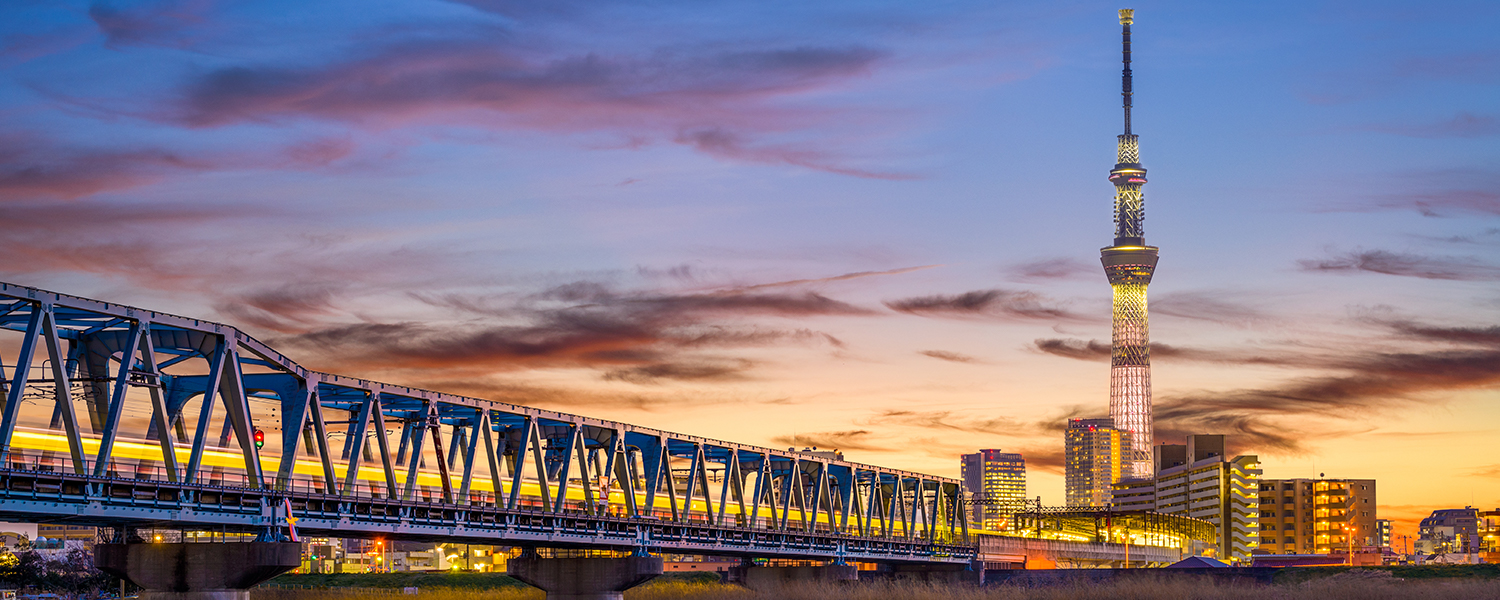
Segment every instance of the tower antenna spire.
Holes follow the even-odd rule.
[[[1123,64],[1122,77],[1122,90],[1124,125],[1123,134],[1131,135],[1132,85],[1131,56],[1131,26],[1133,22],[1133,9],[1119,9],[1119,18],[1122,29],[1122,60]]]
[[[1115,234],[1113,246],[1101,248],[1101,261],[1113,289],[1113,319],[1110,412],[1115,428],[1129,433],[1130,453],[1124,473],[1127,478],[1149,478],[1153,476],[1152,449],[1154,445],[1147,302],[1147,292],[1158,258],[1158,248],[1146,245],[1144,231],[1144,201],[1143,186],[1146,182],[1146,169],[1141,165],[1138,136],[1131,131],[1132,98],[1131,37],[1134,10],[1122,8],[1119,12],[1123,45],[1122,94],[1124,133],[1118,136],[1117,161],[1109,177],[1115,188],[1114,210]]]

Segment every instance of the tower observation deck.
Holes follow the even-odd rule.
[[[1122,469],[1126,477],[1151,478],[1153,431],[1147,292],[1158,258],[1158,249],[1145,243],[1143,186],[1146,182],[1146,171],[1140,164],[1138,137],[1131,132],[1132,95],[1131,36],[1134,10],[1122,8],[1119,12],[1123,42],[1122,96],[1123,102],[1123,134],[1118,136],[1117,161],[1109,176],[1116,189],[1114,204],[1115,235],[1113,245],[1101,249],[1101,261],[1113,291],[1113,315],[1110,414],[1116,428],[1130,433],[1132,454],[1127,458],[1128,468]]]

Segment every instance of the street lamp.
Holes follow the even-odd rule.
[[[1344,525],[1344,540],[1349,541],[1349,564],[1351,568],[1355,564],[1355,526],[1351,525]]]

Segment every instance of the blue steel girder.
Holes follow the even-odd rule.
[[[231,326],[0,283],[0,328],[21,332],[23,349],[5,378],[11,383],[0,418],[0,465],[49,468],[56,460],[32,440],[58,439],[69,447],[76,472],[109,481],[118,461],[137,462],[135,477],[189,487],[212,483],[280,493],[317,494],[357,502],[415,503],[455,514],[476,510],[516,511],[815,536],[846,536],[892,544],[968,543],[962,493],[958,481],[803,453],[708,439],[604,420],[312,371]],[[29,384],[82,394],[94,423],[87,434],[63,417],[48,424],[26,422],[24,443],[12,435],[22,421],[18,391]],[[124,432],[120,423],[150,415],[144,439]],[[51,373],[36,373],[32,355],[42,351],[57,365]],[[265,428],[273,445],[262,457],[250,433]],[[200,399],[198,415],[184,414],[194,398]],[[179,450],[187,455],[186,465],[176,463]],[[59,399],[57,413],[73,405]],[[217,420],[227,435],[211,427]]]

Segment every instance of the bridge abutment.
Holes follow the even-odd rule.
[[[547,600],[622,600],[624,591],[650,580],[663,573],[663,559],[658,556],[633,556],[617,558],[542,558],[532,553],[507,561],[507,573],[512,577],[545,591]]]
[[[102,571],[127,580],[141,588],[140,600],[249,600],[249,588],[300,565],[302,544],[293,542],[250,542],[246,543],[121,543],[99,544],[94,547],[95,564]]]

